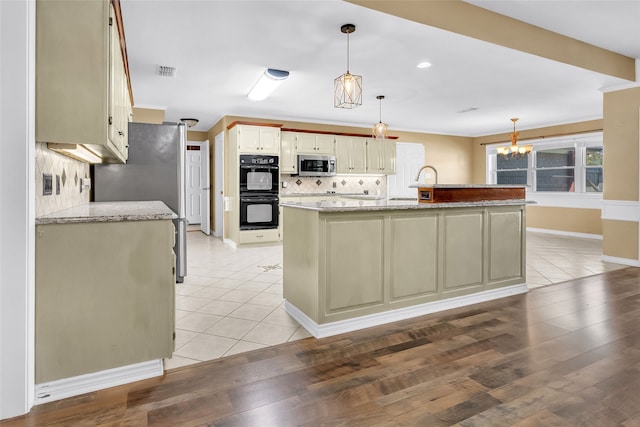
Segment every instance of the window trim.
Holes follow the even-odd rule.
[[[532,153],[529,157],[527,177],[527,200],[536,202],[538,206],[545,206],[592,209],[602,209],[602,193],[586,192],[584,186],[586,168],[585,159],[586,148],[592,146],[603,146],[603,132],[589,133],[551,138],[543,138],[526,141],[527,145],[533,145]],[[574,169],[576,188],[581,191],[569,192],[562,192],[534,191],[536,167],[535,169],[535,151],[558,148],[575,148],[577,155]],[[509,146],[509,142],[485,145],[486,161],[486,183],[496,184],[497,160],[497,148]]]

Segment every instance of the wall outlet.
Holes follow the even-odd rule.
[[[43,195],[52,195],[53,193],[53,175],[50,173],[43,173]]]
[[[80,192],[87,191],[91,189],[91,179],[89,178],[81,178],[80,183]]]
[[[337,182],[333,181],[335,182],[332,182],[332,188],[337,188]]]
[[[59,195],[61,192],[60,175],[56,175],[56,180],[55,178],[56,184],[56,195]]]
[[[281,184],[282,188],[287,188],[288,186],[288,182],[284,181]]]

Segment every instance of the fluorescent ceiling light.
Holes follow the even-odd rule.
[[[267,68],[260,77],[249,93],[248,98],[254,101],[261,101],[268,97],[289,75],[288,71]]]
[[[423,69],[431,67],[432,64],[428,62],[420,62],[417,66],[417,68]]]

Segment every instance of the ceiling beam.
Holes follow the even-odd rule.
[[[488,42],[593,71],[631,81],[636,81],[635,60],[626,56],[508,17],[460,0],[345,0],[347,2],[427,25]]]

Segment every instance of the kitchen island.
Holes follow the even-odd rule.
[[[163,374],[162,358],[171,357],[174,346],[175,286],[174,229],[172,219],[175,215],[163,202],[108,202],[90,203],[36,218],[35,337],[35,364],[36,404],[59,399],[107,387]]]
[[[316,337],[328,336],[455,307],[526,292],[525,273],[525,199],[489,201],[439,203],[420,203],[416,200],[400,201],[364,197],[360,200],[345,200],[305,203],[282,203],[284,221],[283,262],[285,310]]]

